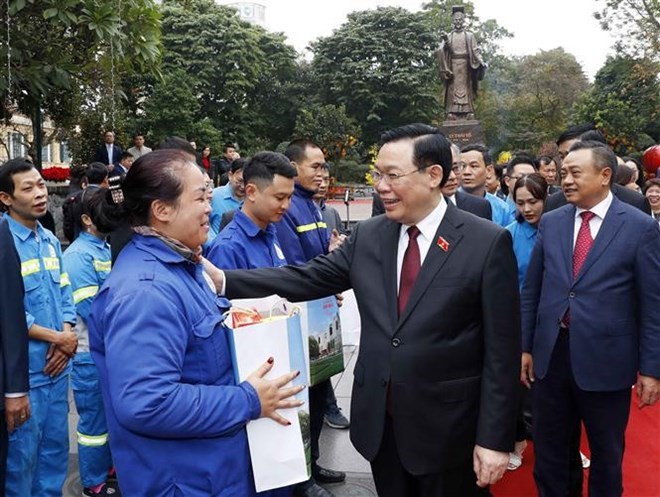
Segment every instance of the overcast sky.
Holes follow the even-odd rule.
[[[572,53],[582,65],[588,77],[592,79],[611,50],[612,36],[602,31],[592,14],[604,2],[595,0],[473,0],[476,14],[482,21],[493,18],[513,34],[513,38],[505,40],[501,45],[505,55],[525,55],[562,46],[567,52]],[[346,15],[352,11],[370,9],[380,6],[400,6],[414,11],[419,10],[424,2],[417,0],[256,0],[266,7],[266,27],[271,30],[285,32],[289,42],[301,53],[311,41],[321,36],[327,36],[346,21]]]

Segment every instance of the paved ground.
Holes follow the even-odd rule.
[[[324,467],[347,472],[347,480],[344,484],[329,485],[325,487],[337,497],[374,497],[376,494],[368,463],[355,450],[349,440],[348,430],[339,430],[331,429],[325,426],[321,438],[321,458],[318,462]],[[353,376],[353,370],[357,354],[357,347],[353,345],[344,346],[346,370],[332,379],[339,405],[346,416],[350,417],[350,399]],[[69,431],[71,444],[69,474],[64,487],[63,497],[78,497],[82,495],[79,474],[77,456],[77,446],[75,442],[77,415],[73,401],[70,399]]]

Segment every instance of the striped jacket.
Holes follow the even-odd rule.
[[[77,315],[77,321],[76,328],[79,340],[77,354],[89,353],[89,341],[87,323],[92,303],[101,286],[105,280],[111,268],[111,254],[109,244],[93,235],[82,231],[80,234],[64,253],[63,260],[64,267],[71,281],[72,293]]]
[[[280,222],[276,223],[277,237],[287,262],[292,265],[301,265],[317,256],[328,252],[329,236],[326,223],[324,222],[319,208],[312,199],[314,193],[296,183],[290,206]]]
[[[57,331],[62,331],[65,322],[76,324],[76,316],[68,274],[63,270],[61,244],[53,233],[46,229],[38,222],[35,230],[30,229],[7,215],[7,219],[21,263],[21,269],[25,290],[24,304],[28,329],[35,324]],[[69,372],[70,366],[54,379],[42,373],[46,363],[46,357],[50,344],[43,341],[29,340],[29,363],[30,387],[33,388],[53,382]]]

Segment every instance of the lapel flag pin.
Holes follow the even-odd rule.
[[[446,239],[445,239],[441,236],[440,236],[437,241],[437,246],[445,252],[447,252],[449,249],[449,244]]]

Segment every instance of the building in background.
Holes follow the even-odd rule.
[[[236,9],[241,20],[265,28],[265,14],[266,6],[253,2],[221,2],[227,6]]]

